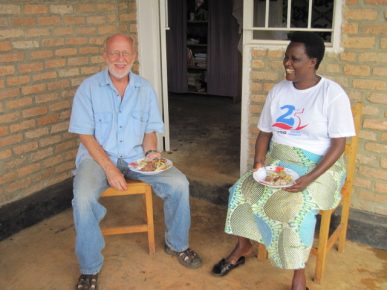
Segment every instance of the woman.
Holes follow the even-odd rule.
[[[307,290],[304,270],[312,245],[317,214],[320,209],[328,209],[336,207],[340,200],[340,190],[345,178],[345,168],[342,155],[345,148],[346,137],[355,135],[349,99],[343,89],[337,83],[315,74],[323,58],[325,49],[323,40],[316,34],[308,32],[295,32],[289,36],[290,42],[286,50],[283,62],[287,78],[275,85],[268,95],[258,123],[259,133],[256,142],[253,170],[246,173],[231,187],[225,229],[226,233],[237,236],[237,244],[230,254],[215,265],[212,271],[214,275],[222,276],[245,262],[245,256],[250,254],[252,250],[250,239],[265,244],[271,263],[280,268],[294,270],[292,290]],[[267,165],[276,165],[291,169],[300,175],[293,185],[283,188],[275,188],[262,185],[254,180],[253,172]]]

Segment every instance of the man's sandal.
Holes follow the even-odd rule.
[[[78,282],[75,288],[77,290],[97,290],[98,288],[97,282],[98,280],[98,274],[92,275],[81,274],[78,280]]]
[[[200,257],[196,252],[189,248],[183,251],[179,252],[177,252],[173,250],[166,245],[165,245],[164,249],[167,254],[177,256],[179,262],[184,266],[190,268],[194,268],[194,269],[199,267],[202,265],[202,261]]]

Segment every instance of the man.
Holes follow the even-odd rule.
[[[128,170],[128,163],[145,157],[148,159],[159,158],[160,154],[157,150],[157,139],[156,132],[163,133],[163,125],[155,94],[150,84],[139,76],[130,71],[137,56],[134,39],[121,33],[106,38],[103,55],[108,68],[86,79],[79,87],[74,98],[69,131],[79,135],[80,144],[76,159],[76,170],[73,189],[74,197],[72,201],[74,221],[76,233],[76,253],[80,266],[80,277],[75,289],[97,289],[97,279],[103,263],[102,250],[104,246],[104,241],[99,225],[107,210],[98,201],[101,193],[109,186],[123,191],[128,187],[125,178],[142,180],[152,185],[153,191],[164,200],[164,216],[166,228],[165,241],[165,253],[177,256],[180,263],[190,268],[198,268],[201,264],[201,259],[198,254],[189,248],[190,209],[189,204],[189,185],[185,176],[175,167],[156,175],[145,175]]]

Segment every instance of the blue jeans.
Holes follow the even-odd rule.
[[[103,257],[101,252],[105,244],[99,225],[106,213],[106,209],[98,201],[101,193],[108,187],[107,178],[102,168],[92,159],[84,159],[77,168],[73,184],[73,192],[74,196],[72,201],[74,222],[76,234],[76,253],[80,266],[80,272],[83,274],[93,274],[97,273],[101,270],[103,262]],[[116,165],[127,178],[141,180],[152,185],[153,191],[158,196],[163,199],[164,203],[165,237],[165,243],[172,249],[176,251],[183,251],[189,247],[190,210],[189,199],[189,183],[185,175],[174,167],[166,171],[156,175],[145,175],[130,171],[128,168],[127,163],[119,159]]]

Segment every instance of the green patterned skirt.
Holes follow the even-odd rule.
[[[341,199],[340,191],[345,179],[345,168],[342,156],[335,164],[311,184],[303,192],[290,193],[280,189],[264,186],[256,182],[253,178],[253,171],[248,171],[230,188],[230,192],[225,229],[226,233],[251,239],[265,245],[272,263],[279,268],[290,269],[300,269],[305,268],[305,264],[309,256],[313,242],[316,219],[319,210],[335,208]],[[295,171],[301,176],[311,171],[320,160],[322,156],[298,148],[272,143],[266,159],[268,165],[277,165],[289,168]]]

